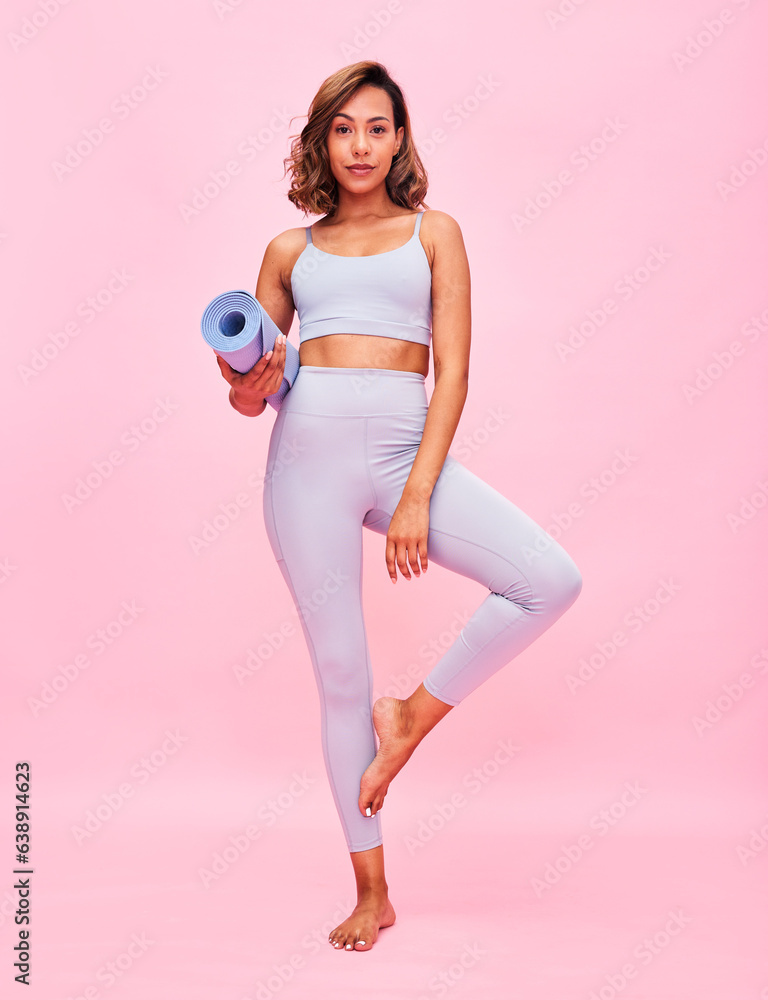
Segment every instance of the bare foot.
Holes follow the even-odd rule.
[[[375,702],[372,709],[373,724],[379,739],[378,753],[361,778],[359,805],[361,812],[367,816],[366,810],[369,806],[371,810],[370,815],[375,815],[382,805],[390,782],[409,759],[419,741],[410,737],[413,729],[410,715],[404,707],[404,701],[391,697],[380,697]]]
[[[350,916],[335,928],[329,935],[329,943],[338,950],[366,951],[371,949],[378,936],[379,929],[393,924],[396,916],[386,890],[369,889],[358,894],[358,902]]]

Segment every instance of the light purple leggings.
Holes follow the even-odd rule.
[[[303,366],[276,416],[269,444],[262,507],[269,540],[298,612],[319,690],[323,753],[331,788],[350,852],[363,851],[383,843],[379,816],[365,817],[358,808],[361,776],[377,753],[372,718],[372,672],[362,609],[362,525],[385,536],[420,444],[428,407],[424,375],[387,369]],[[543,633],[573,604],[583,586],[579,570],[565,550],[527,515],[449,454],[430,498],[427,559],[476,581],[489,592],[459,635],[422,682],[429,693],[454,707]]]

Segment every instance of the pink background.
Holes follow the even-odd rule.
[[[432,997],[764,1000],[768,821],[765,717],[768,668],[764,578],[768,488],[765,391],[768,132],[765,122],[767,8],[755,2],[540,0],[514,5],[427,0],[320,4],[87,2],[12,2],[3,9],[4,177],[0,245],[7,292],[1,391],[6,437],[2,546],[4,800],[0,902],[3,993],[14,985],[13,771],[16,760],[31,762],[31,988],[23,995],[46,1000],[120,998]],[[454,711],[427,739],[391,788],[383,814],[389,888],[399,920],[365,956],[341,957],[324,940],[354,902],[352,873],[321,759],[317,691],[295,611],[268,544],[261,513],[261,481],[274,410],[255,420],[237,415],[198,324],[207,301],[228,288],[254,289],[265,246],[279,231],[310,222],[288,202],[282,161],[321,81],[357,58],[380,59],[403,87],[430,182],[427,202],[461,224],[474,283],[471,387],[451,453],[558,536],[585,576],[581,598],[555,627]],[[377,693],[408,693],[432,666],[425,643],[443,650],[484,595],[475,583],[435,566],[423,580],[388,582],[382,537],[366,532],[364,594]],[[568,682],[592,658],[593,675],[573,691]],[[81,160],[56,168],[81,139]],[[91,495],[67,500],[90,474]]]

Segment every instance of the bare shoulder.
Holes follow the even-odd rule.
[[[290,278],[293,266],[306,245],[306,233],[304,227],[293,227],[280,233],[270,240],[265,249],[262,267],[262,271],[268,272],[274,278],[278,279],[288,293],[290,290]]]
[[[457,258],[466,260],[466,252],[462,232],[458,222],[450,215],[442,210],[425,210],[422,222],[422,231],[429,256],[431,266],[442,258]]]
[[[457,221],[447,213],[439,210],[430,209],[425,211],[422,224],[426,227],[429,233],[434,235],[438,238],[461,238],[461,230]]]
[[[305,227],[293,227],[278,234],[268,243],[265,252],[265,259],[269,258],[283,262],[287,259],[294,258],[306,243]]]

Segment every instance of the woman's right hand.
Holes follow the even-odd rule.
[[[287,338],[281,332],[276,339],[274,348],[262,356],[256,364],[246,373],[240,373],[233,369],[220,355],[215,355],[222,375],[232,388],[230,399],[233,406],[241,412],[249,412],[252,416],[262,412],[266,406],[265,398],[279,390],[284,377]]]

